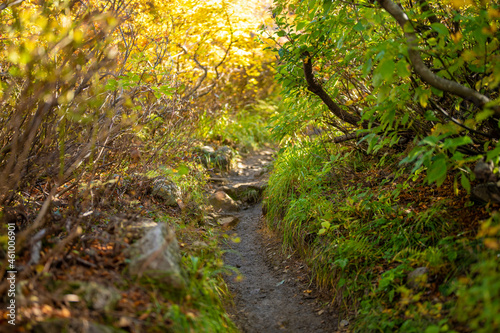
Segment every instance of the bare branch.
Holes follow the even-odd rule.
[[[303,63],[303,69],[306,81],[308,85],[308,90],[318,96],[326,105],[333,114],[337,117],[343,121],[348,123],[354,126],[357,126],[359,121],[360,121],[360,117],[342,110],[340,106],[334,101],[332,99],[319,83],[316,80],[313,73],[312,58],[307,51],[303,53],[304,58]]]
[[[369,134],[370,133],[360,133],[355,132],[351,133],[333,138],[331,141],[335,143],[339,143],[354,139],[358,139],[363,137]]]
[[[438,110],[445,116],[452,121],[452,122],[461,127],[472,133],[486,137],[490,139],[494,138],[490,135],[473,129],[463,124],[458,120],[453,117],[436,103],[435,103],[431,100],[429,100],[432,106],[436,108]]]

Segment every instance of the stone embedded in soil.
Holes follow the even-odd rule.
[[[156,222],[149,218],[139,217],[140,218],[135,217],[119,216],[115,216],[111,218],[110,228],[109,226],[108,230],[110,233],[114,233],[118,239],[128,238],[130,240],[136,240],[144,236],[145,233],[157,226]]]
[[[233,156],[234,158],[234,153],[230,147],[226,146],[220,146],[215,152],[214,161],[217,168],[221,170],[228,171],[231,169],[231,163]]]
[[[226,146],[221,146],[215,150],[210,146],[205,146],[194,149],[200,153],[199,157],[201,162],[205,167],[210,168],[214,168],[221,171],[229,171],[231,168],[232,160],[234,156],[234,152],[230,147]]]
[[[339,325],[341,328],[345,327],[349,325],[349,321],[347,320],[341,320],[339,324]]]
[[[202,224],[208,226],[213,227],[217,227],[218,225],[216,218],[212,216],[205,216],[204,215]]]
[[[255,192],[259,197],[265,189],[268,183],[261,181],[258,182],[254,182],[240,183],[232,185],[222,187],[220,190],[225,192],[230,196],[237,199],[243,199],[247,193],[251,192]]]
[[[115,307],[117,303],[121,298],[120,294],[115,288],[102,285],[95,282],[77,282],[79,286],[75,293],[81,296],[86,303],[88,307],[97,311],[108,313],[112,311]]]
[[[209,182],[222,184],[226,184],[230,181],[226,178],[222,177],[216,177],[214,176],[209,178]]]
[[[239,222],[240,221],[238,217],[234,216],[226,216],[228,217],[223,217],[219,219],[219,224],[224,228],[230,228],[236,226]]]
[[[178,206],[178,201],[181,197],[182,193],[179,187],[171,180],[163,177],[159,177],[153,181],[152,188],[152,195],[158,198],[162,199],[163,203],[168,206]]]
[[[421,287],[427,283],[429,269],[425,267],[418,267],[410,273],[408,274],[407,283],[408,286],[413,289],[417,289],[417,288]]]
[[[164,282],[176,287],[180,288],[184,285],[184,281],[182,277],[180,264],[181,256],[179,246],[173,230],[164,223],[160,223],[154,228],[150,230],[139,240],[130,247],[129,252],[131,260],[129,270],[130,275],[135,276],[139,276],[143,275],[153,278],[160,279]]]
[[[215,153],[215,149],[213,147],[209,146],[204,146],[198,149],[202,150],[200,151],[206,154],[211,154]]]
[[[232,211],[234,212],[239,210],[239,206],[236,203],[228,194],[223,191],[217,191],[209,197],[209,201],[216,211],[220,210],[227,211]]]
[[[471,192],[471,198],[473,201],[486,203],[491,202],[496,203],[500,203],[500,188],[497,183],[491,182],[484,184],[479,184],[474,187]]]
[[[209,250],[210,246],[206,243],[202,241],[196,241],[192,243],[190,247],[197,255],[200,255],[205,251]]]

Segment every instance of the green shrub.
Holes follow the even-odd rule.
[[[448,331],[459,325],[456,317],[472,319],[469,325],[472,330],[484,324],[492,332],[498,323],[492,313],[498,313],[498,287],[495,279],[498,275],[498,258],[484,251],[483,240],[474,238],[473,234],[463,232],[463,227],[454,213],[456,203],[452,199],[440,198],[423,203],[419,191],[429,186],[414,182],[415,177],[395,174],[392,180],[370,180],[374,171],[366,166],[385,168],[397,168],[398,158],[390,159],[390,166],[380,161],[376,164],[364,157],[312,142],[299,142],[282,150],[277,159],[265,193],[268,210],[267,219],[268,225],[283,234],[284,246],[292,248],[303,255],[311,268],[316,282],[334,291],[336,303],[342,311],[356,311],[355,327],[361,331],[405,332]],[[427,272],[418,288],[408,286],[408,275],[419,267],[425,267]],[[500,229],[491,221],[483,232],[491,247],[499,246],[490,235]],[[328,148],[338,154],[327,155]],[[460,278],[465,275],[471,276],[466,281]],[[409,196],[413,201],[403,203]]]

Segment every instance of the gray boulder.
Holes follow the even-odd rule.
[[[120,294],[115,288],[102,285],[95,282],[77,282],[78,287],[75,291],[75,293],[81,296],[81,297],[86,303],[89,308],[96,310],[100,312],[108,313],[114,310],[117,303],[121,298]]]
[[[179,187],[171,180],[162,177],[158,177],[153,181],[152,188],[152,195],[163,200],[164,204],[170,206],[174,206],[178,205],[178,200],[181,200],[182,193]]]
[[[180,265],[181,257],[179,247],[174,230],[169,227],[164,223],[160,223],[155,227],[147,232],[144,236],[131,246],[129,250],[129,255],[131,260],[129,268],[129,274],[133,276],[146,276],[162,280],[176,288],[180,288],[184,285],[184,281]]]
[[[494,171],[494,164],[492,161],[488,161],[487,163],[482,160],[477,161],[477,162],[473,171],[477,180],[485,182],[493,182],[496,180],[496,176],[493,171]]]
[[[226,211],[237,211],[239,210],[239,206],[237,204],[228,194],[223,191],[217,191],[209,197],[209,202],[214,208],[217,211],[221,210]]]
[[[476,185],[471,192],[471,199],[477,202],[482,202],[486,203],[491,202],[496,203],[500,203],[500,189],[497,183],[490,182],[490,183]]]
[[[410,288],[414,289],[418,289],[422,287],[427,283],[429,270],[425,267],[419,267],[414,270],[408,274],[407,280],[407,284]]]

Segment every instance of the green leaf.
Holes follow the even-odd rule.
[[[488,118],[494,114],[494,111],[490,109],[485,109],[477,114],[476,117],[475,116],[477,122],[480,122]]]
[[[167,96],[172,96],[173,94],[173,88],[166,85],[164,85],[159,88],[159,90],[160,92]]]
[[[296,31],[299,31],[303,29],[307,23],[307,21],[303,21],[299,22],[296,26]]]
[[[395,65],[394,61],[389,59],[382,62],[380,64],[377,69],[381,74],[385,81],[388,81],[392,78],[395,66]]]
[[[410,70],[409,69],[410,67],[407,61],[403,59],[396,64],[396,68],[398,76],[401,78],[406,78],[410,76],[411,74]]]
[[[324,0],[323,3],[323,8],[325,16],[327,14],[328,14],[332,6],[333,1],[331,0]]]
[[[427,38],[427,42],[430,46],[434,46],[433,47],[437,45],[437,39],[435,38],[429,38],[428,40]]]
[[[338,259],[334,261],[334,264],[337,265],[342,268],[342,269],[346,267],[348,262],[348,259],[342,258],[343,259]]]
[[[446,177],[447,171],[446,154],[440,153],[435,157],[427,171],[427,179],[429,184],[436,182],[437,186],[440,186],[444,181]]]
[[[330,227],[330,223],[326,221],[325,221],[321,223],[321,226],[325,229],[329,229]]]
[[[487,159],[488,161],[498,157],[500,154],[500,145],[499,145],[492,150],[487,152]]]
[[[409,118],[409,113],[405,113],[402,120],[401,119],[401,124],[404,125],[408,122]]]
[[[419,101],[420,105],[424,107],[425,108],[427,106],[429,97],[430,97],[430,91],[423,91],[419,96]]]
[[[106,84],[105,89],[109,91],[115,91],[118,86],[118,81],[114,79],[109,79]]]
[[[177,174],[181,176],[188,174],[190,171],[190,169],[186,166],[183,164],[182,164],[177,167]]]
[[[446,149],[451,149],[455,148],[459,146],[465,145],[473,143],[472,139],[470,137],[466,136],[461,136],[463,137],[453,138],[447,138],[444,142],[443,148]]]
[[[425,333],[439,333],[440,331],[440,330],[439,326],[433,325],[432,326],[428,326],[425,331]]]
[[[426,137],[419,142],[419,145],[427,145],[435,147],[438,142],[439,141],[437,137],[431,135]]]
[[[373,62],[371,58],[365,62],[365,63],[363,67],[363,75],[365,76],[369,74],[372,68]]]
[[[354,30],[358,32],[364,31],[365,30],[365,26],[360,22],[359,22],[353,27],[353,31]]]
[[[461,173],[461,184],[463,188],[468,192],[466,193],[470,193],[471,189],[471,185],[469,180],[466,174],[462,172]]]
[[[321,235],[325,233],[326,231],[326,229],[321,229],[318,231],[318,235]]]
[[[440,121],[439,118],[436,117],[434,111],[430,110],[427,110],[424,115],[426,120],[430,121],[434,121],[438,122]],[[425,104],[427,104],[427,98],[425,98]],[[422,105],[422,96],[420,99]]]
[[[448,28],[443,24],[441,23],[432,23],[431,26],[432,29],[437,32],[441,35],[448,36],[449,34]]]
[[[487,151],[489,146],[490,146],[491,142],[492,141],[486,141],[483,146],[483,150],[486,151]]]

